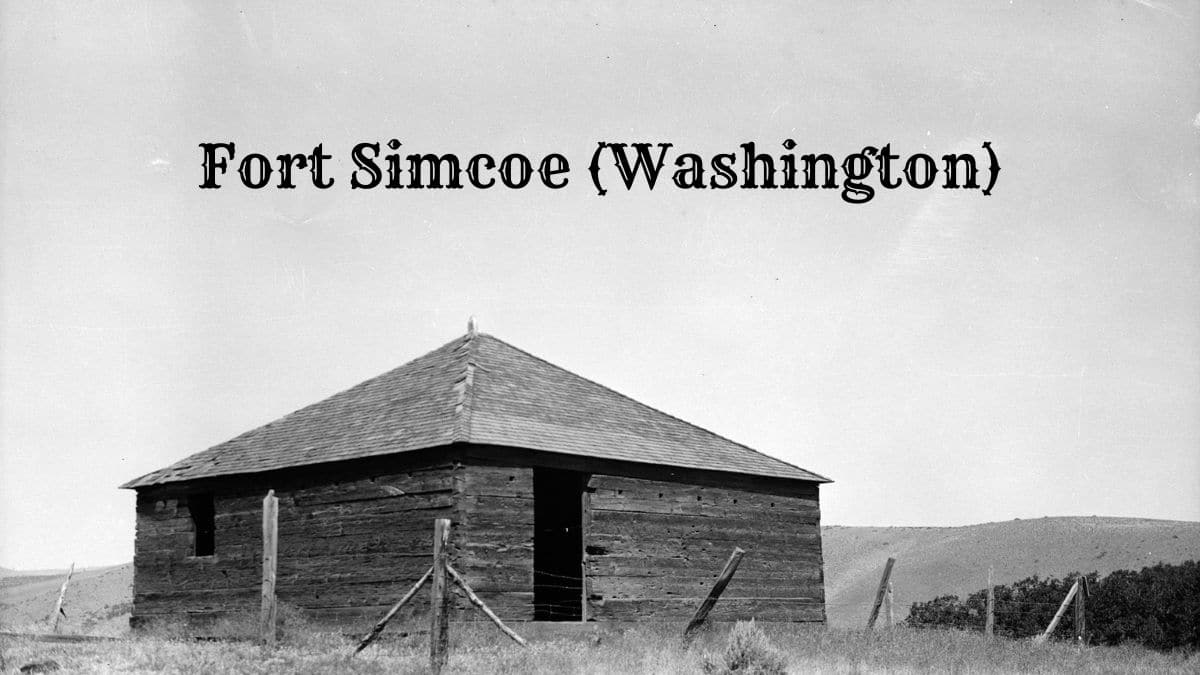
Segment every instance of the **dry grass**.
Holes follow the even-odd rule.
[[[1025,672],[1038,673],[1200,673],[1200,655],[1162,654],[1138,648],[1080,648],[1065,643],[1040,645],[1004,640],[988,642],[976,634],[948,631],[919,631],[907,629],[869,634],[859,631],[762,625],[772,645],[783,654],[788,672],[873,673],[957,672],[962,673]],[[246,642],[196,642],[161,636],[140,636],[109,643],[47,644],[20,638],[0,638],[5,673],[33,661],[54,659],[68,672],[93,673],[124,672],[185,673],[426,673],[427,643],[419,637],[373,646],[352,659],[353,640],[337,635],[291,631],[272,654]],[[727,630],[715,629],[700,637],[689,651],[678,640],[678,626],[644,626],[626,632],[606,635],[598,645],[579,641],[546,642],[522,650],[486,625],[454,626],[457,633],[448,671],[456,673],[541,673],[550,674],[701,673],[705,662],[725,648]]]

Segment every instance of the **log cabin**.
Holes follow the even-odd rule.
[[[219,618],[257,613],[262,571],[262,499],[271,488],[278,497],[277,597],[317,624],[361,632],[430,567],[434,518],[451,519],[450,562],[493,610],[506,621],[687,621],[705,596],[735,546],[748,551],[710,620],[825,622],[819,490],[827,478],[766,455],[619,394],[473,328],[468,333],[398,368],[122,486],[137,491],[132,624],[135,628],[168,621],[201,632]],[[410,616],[429,611],[426,597],[405,607]],[[456,614],[465,620],[469,607],[459,598]]]

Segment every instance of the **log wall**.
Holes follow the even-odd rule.
[[[533,620],[534,554],[533,468],[444,463],[413,467],[359,467],[343,473],[298,473],[283,479],[212,483],[215,511],[215,555],[195,558],[188,495],[201,491],[195,486],[138,490],[133,625],[184,621],[195,633],[224,617],[256,617],[261,583],[261,502],[268,488],[274,488],[280,501],[277,591],[280,602],[303,609],[308,620],[349,633],[363,632],[429,567],[434,517],[452,519],[450,560],[484,601],[504,620]],[[766,621],[825,621],[817,486],[791,486],[787,496],[756,491],[751,479],[696,484],[595,474],[588,483],[584,524],[587,618],[599,621],[687,621],[737,545],[748,553],[711,617],[715,622],[754,617]],[[400,626],[428,612],[427,593],[420,593],[396,621]],[[478,619],[460,596],[455,618]]]
[[[345,625],[353,633],[383,613],[430,565],[433,518],[446,517],[458,522],[455,494],[461,466],[445,465],[346,480],[313,475],[270,484],[216,487],[212,489],[215,509],[215,555],[193,557],[193,527],[188,508],[188,492],[138,491],[132,624],[137,626],[163,622],[182,622],[197,630],[223,618],[253,616],[260,604],[262,541],[262,498],[270,486],[279,498],[277,596],[281,602],[303,609],[309,621]],[[426,612],[428,599],[420,595],[407,612]]]
[[[460,480],[460,536],[456,531],[458,547],[453,565],[461,572],[474,591],[504,620],[533,620],[534,523],[533,470],[527,467],[499,467],[475,465],[464,467]]]
[[[713,584],[735,546],[746,550],[745,558],[709,618],[717,622],[754,617],[764,621],[819,622],[825,621],[822,556],[816,485],[809,494],[782,496],[738,489],[609,476],[594,476],[589,483],[591,520],[586,533],[588,615],[600,621],[666,620],[687,622]]]

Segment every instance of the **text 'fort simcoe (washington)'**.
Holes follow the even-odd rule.
[[[827,153],[798,151],[795,140],[785,139],[778,154],[760,152],[755,142],[740,143],[735,151],[704,155],[677,151],[671,142],[597,143],[588,165],[588,175],[598,195],[608,195],[610,187],[632,191],[639,184],[649,191],[665,185],[680,190],[722,190],[735,189],[836,190],[845,203],[862,204],[872,201],[878,190],[934,188],[977,191],[990,196],[1002,168],[989,140],[982,143],[978,157],[971,153],[949,153],[938,156],[922,153],[904,155],[894,151],[891,144],[862,147],[859,151],[840,156]],[[351,189],[522,189],[535,184],[555,191],[570,184],[571,165],[564,154],[554,153],[532,158],[518,152],[501,156],[483,153],[469,155],[401,152],[401,141],[393,138],[385,143],[361,142],[350,148],[348,183]],[[218,189],[232,182],[251,189],[294,189],[306,181],[316,188],[327,189],[339,183],[333,174],[337,160],[318,143],[308,153],[285,153],[272,156],[256,152],[239,154],[234,142],[201,142],[203,176],[199,188]]]

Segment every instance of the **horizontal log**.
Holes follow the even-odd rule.
[[[774,497],[705,488],[693,488],[673,492],[651,488],[649,492],[628,492],[616,490],[597,490],[591,494],[595,507],[616,510],[631,510],[667,513],[692,513],[708,515],[767,513],[779,512],[800,514],[812,517],[819,516],[819,507],[815,501],[781,497]]]
[[[763,530],[757,533],[741,528],[708,528],[692,525],[685,526],[667,525],[659,530],[660,536],[652,537],[645,534],[622,531],[609,527],[602,529],[594,527],[587,539],[586,546],[589,554],[600,555],[630,551],[656,551],[668,555],[672,552],[682,555],[684,550],[703,550],[711,548],[731,549],[730,544],[747,549],[754,548],[769,556],[775,551],[779,551],[779,557],[790,551],[821,551],[821,540],[816,528],[799,530]]]
[[[408,495],[415,495],[436,492],[453,492],[455,485],[452,475],[447,472],[418,479],[406,479],[402,477],[392,477],[358,481],[345,485],[314,488],[294,494],[296,508],[301,508],[327,504],[349,503],[359,501],[368,501]]]
[[[663,528],[679,528],[672,531],[678,534],[719,531],[738,532],[800,532],[819,533],[819,526],[810,519],[798,516],[784,517],[780,514],[774,514],[755,519],[740,516],[730,517],[713,515],[669,514],[610,510],[593,508],[591,525],[594,532],[608,532],[638,536],[659,531]]]
[[[714,578],[692,578],[590,578],[589,594],[606,599],[637,599],[651,597],[703,598],[713,586]],[[761,597],[801,597],[819,599],[824,597],[822,584],[804,580],[774,581],[755,579],[742,579],[735,577],[725,592],[733,596],[756,598]]]
[[[664,494],[688,495],[694,500],[695,496],[718,495],[725,495],[742,500],[762,499],[761,503],[768,505],[772,502],[778,504],[784,500],[792,502],[805,502],[815,505],[818,500],[818,494],[815,486],[804,487],[798,494],[796,485],[789,485],[783,493],[775,493],[762,489],[750,489],[748,485],[732,485],[727,482],[715,485],[705,485],[697,483],[664,481],[611,475],[593,475],[589,481],[589,488],[597,492],[621,491],[627,494],[639,495]]]
[[[533,486],[532,469],[525,467],[503,467],[467,466],[461,475],[460,486],[461,493],[465,496],[491,496],[533,498]]]
[[[709,615],[709,621],[729,621],[754,619],[768,621],[821,622],[825,620],[823,604],[818,599],[800,598],[745,598],[733,596],[723,596]],[[589,603],[589,615],[601,620],[629,621],[633,620],[672,621],[686,621],[692,616],[702,599],[647,598],[616,600]]]
[[[528,497],[464,494],[459,497],[458,504],[464,518],[469,522],[474,524],[493,523],[497,525],[508,525],[515,524],[532,525],[534,514],[534,500]]]

